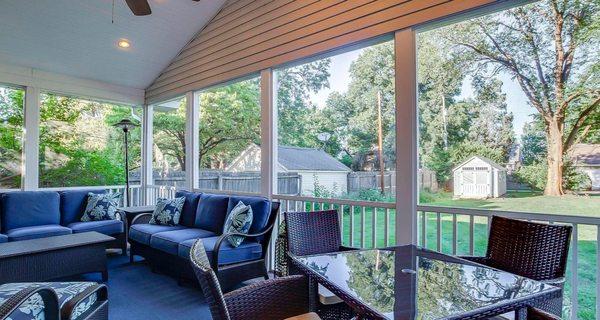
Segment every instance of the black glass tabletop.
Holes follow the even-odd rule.
[[[394,319],[432,319],[459,318],[463,315],[475,313],[525,300],[547,295],[558,290],[556,287],[506,272],[479,265],[465,260],[412,246],[401,246],[385,249],[362,250],[298,257],[293,257],[303,268],[318,276],[321,281],[370,308],[385,318]]]

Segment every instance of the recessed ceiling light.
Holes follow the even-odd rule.
[[[117,44],[119,46],[117,47],[124,48],[129,48],[131,45],[129,41],[125,39],[120,39]]]

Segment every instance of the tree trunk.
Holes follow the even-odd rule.
[[[562,120],[557,119],[553,117],[551,120],[546,123],[547,127],[547,160],[548,164],[547,175],[547,180],[544,195],[559,196],[564,194],[562,186],[563,178],[563,129],[564,125]]]

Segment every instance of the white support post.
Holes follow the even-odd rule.
[[[22,153],[22,190],[36,190],[39,186],[39,142],[40,108],[40,89],[33,87],[26,87],[24,113],[25,123]]]
[[[143,112],[141,127],[142,131],[142,150],[141,173],[140,177],[141,183],[141,197],[144,205],[151,204],[152,198],[148,186],[153,185],[154,181],[153,180],[153,105],[143,105]]]
[[[261,72],[260,87],[261,115],[261,195],[271,198],[273,194],[277,192],[277,111],[275,107],[273,73],[271,69],[266,69]]]
[[[418,196],[417,185],[417,101],[416,51],[415,32],[411,28],[395,32],[395,67],[396,133],[396,231],[396,242],[400,245],[417,243],[417,213],[416,208]]]
[[[185,158],[186,183],[187,189],[191,191],[198,186],[199,170],[199,122],[199,101],[193,91],[191,91],[186,93],[185,97],[186,103],[186,128],[185,139],[186,143]]]

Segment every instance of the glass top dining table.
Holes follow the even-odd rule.
[[[331,291],[348,304],[362,317],[368,319],[481,319],[515,310],[517,319],[526,317],[526,306],[557,297],[560,289],[544,283],[474,263],[470,261],[424,249],[411,245],[378,249],[356,250],[306,256],[291,256],[293,264],[306,274]]]

